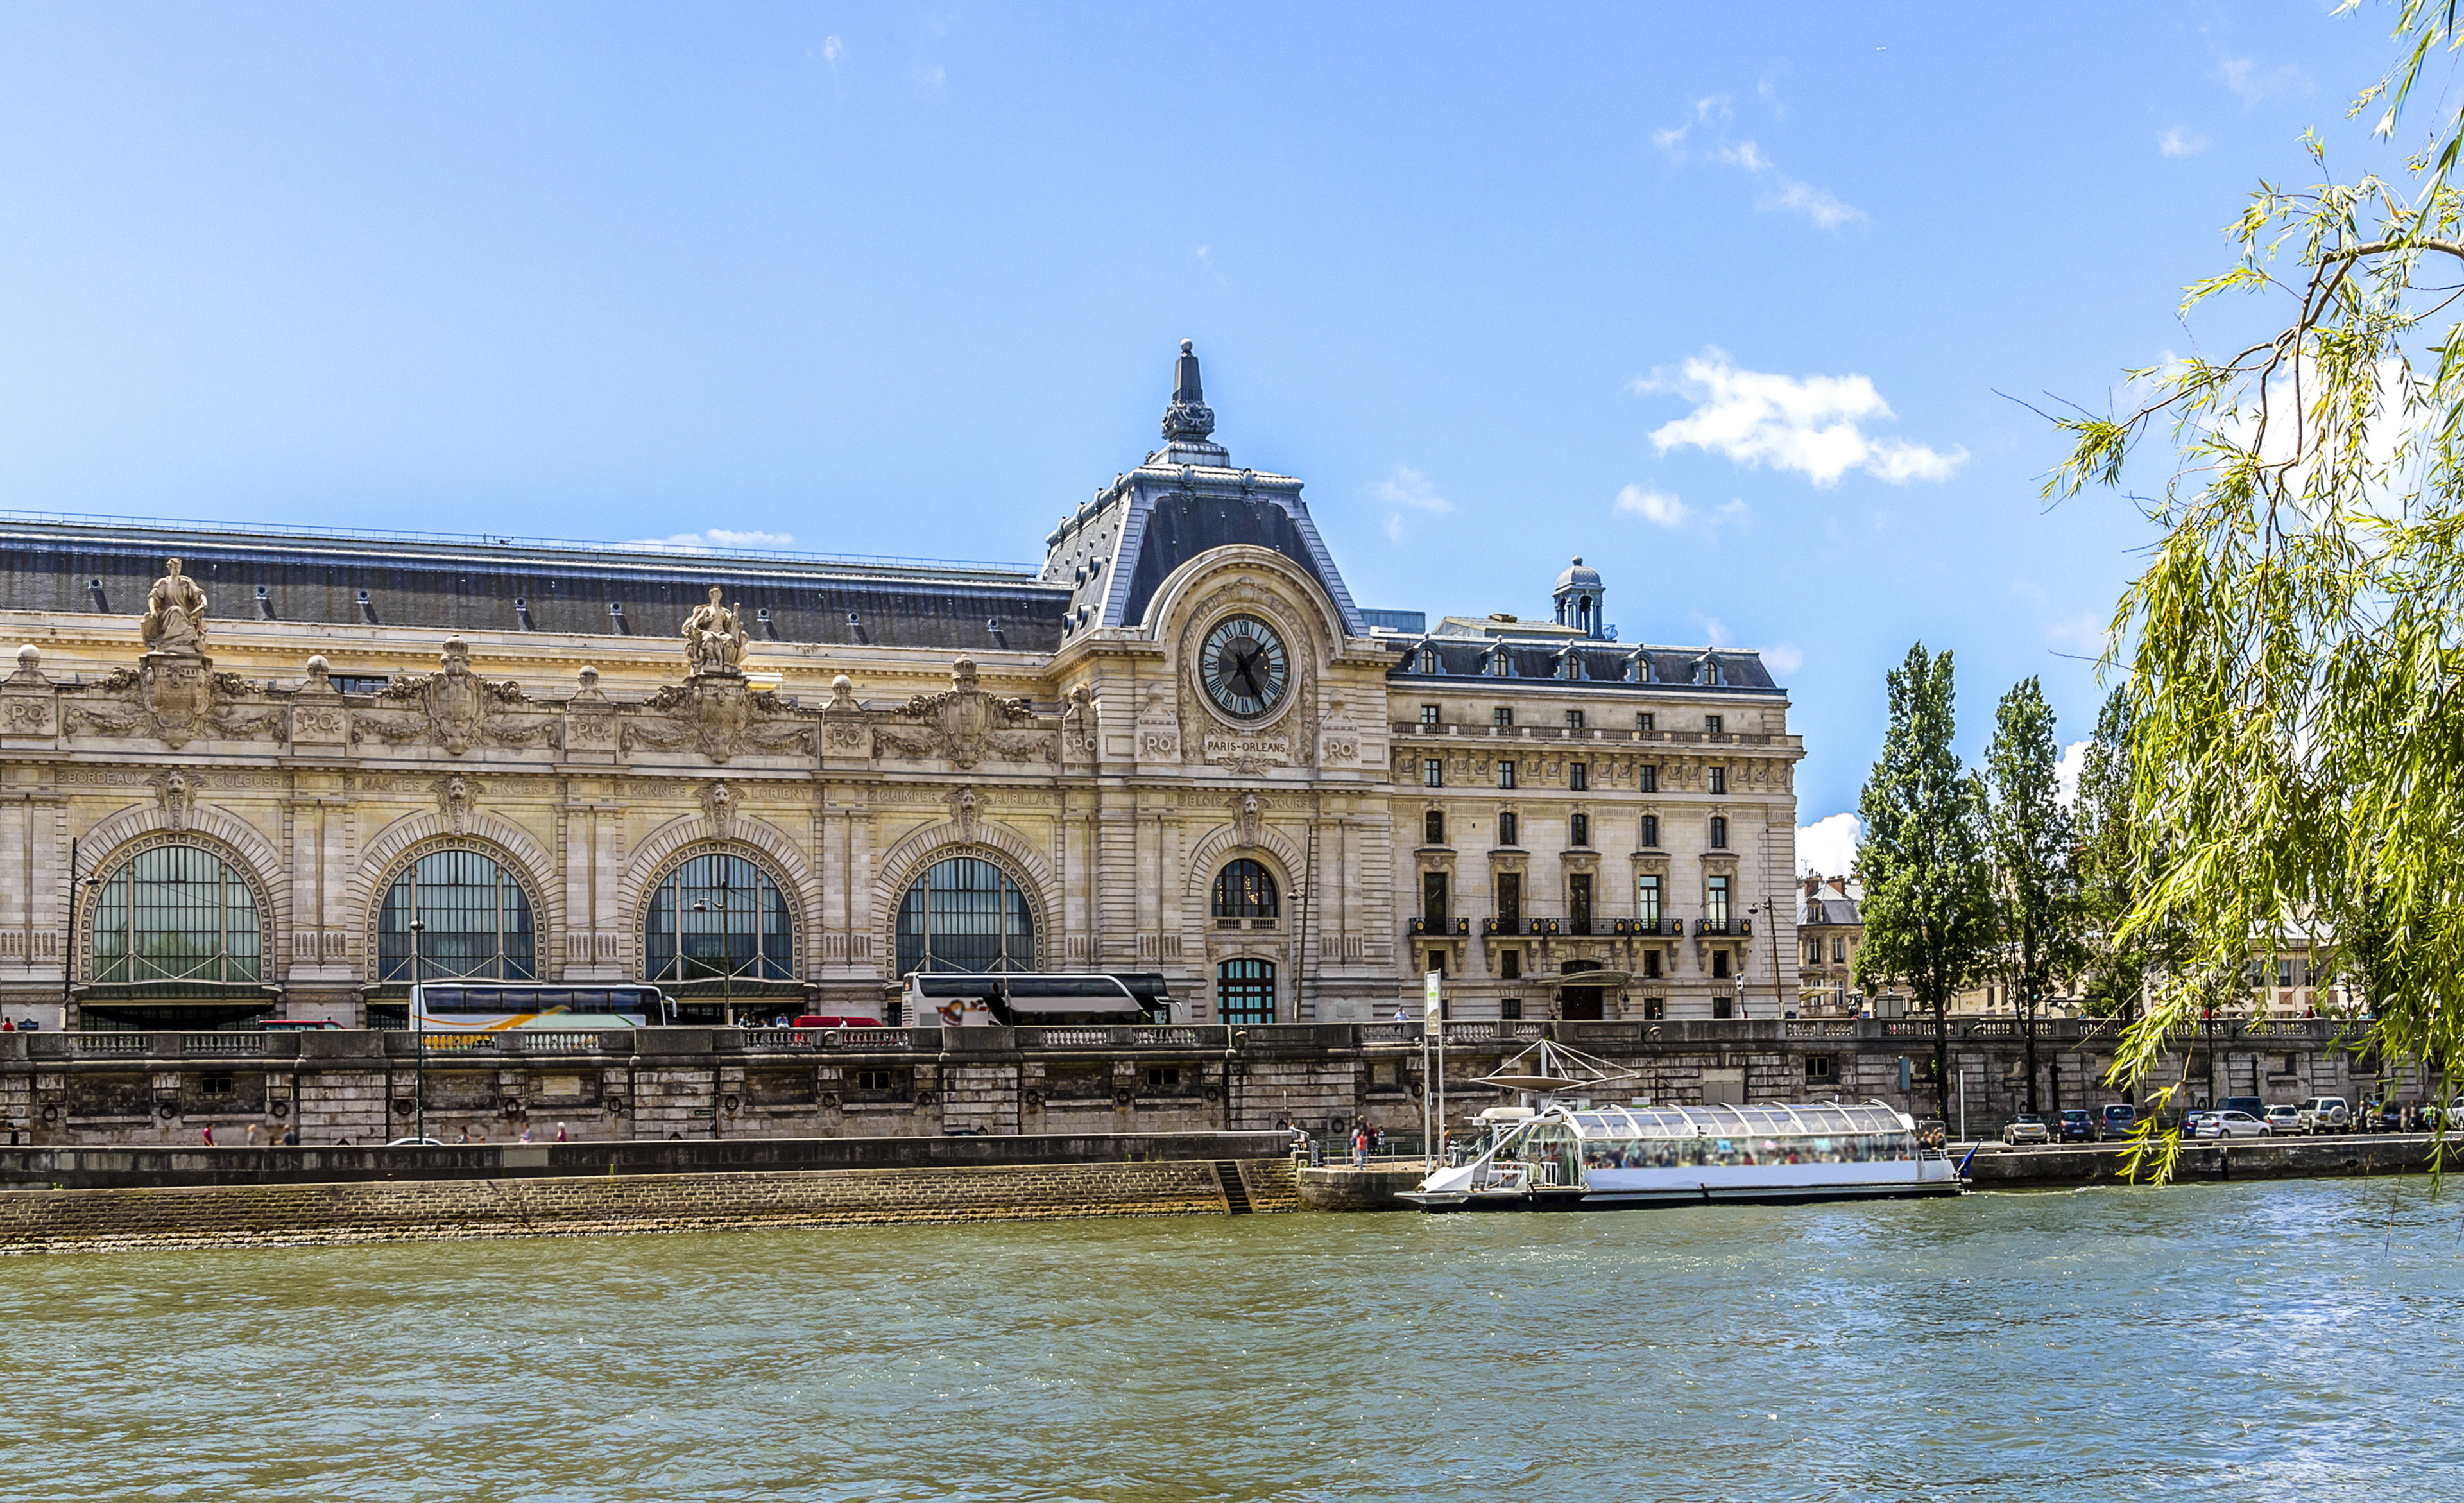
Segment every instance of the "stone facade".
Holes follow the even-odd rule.
[[[1019,965],[1165,974],[1183,1022],[1224,1020],[1227,978],[1248,979],[1242,1022],[1382,1021],[1442,967],[1455,1019],[1778,1017],[1794,1006],[1793,762],[1787,699],[1751,652],[1617,646],[1597,574],[1579,565],[1559,582],[1557,622],[1451,616],[1433,633],[1354,606],[1291,477],[1234,467],[1184,349],[1162,447],[1061,520],[1040,569],[662,553],[650,550],[95,522],[6,521],[0,639],[24,643],[0,691],[0,1013],[55,1028],[232,1028],[278,1014],[362,1028],[402,998],[380,932],[385,903],[429,857],[466,851],[517,895],[526,978],[568,982],[652,980],[651,896],[697,856],[725,854],[781,898],[776,955],[724,992],[730,1009],[880,1016],[902,970],[900,911],[926,874],[961,856],[998,873],[1022,906]],[[220,968],[168,976],[118,957],[146,950],[147,851],[219,882]],[[1243,860],[1265,870],[1273,896],[1260,909],[1221,912],[1217,880]],[[949,1087],[988,1128],[1022,1110],[1004,1088],[955,1076]]]

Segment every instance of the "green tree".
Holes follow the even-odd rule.
[[[1947,1008],[1952,995],[1977,979],[1992,936],[1993,917],[1982,838],[1978,788],[1951,748],[1955,723],[1952,653],[1929,656],[1920,642],[1887,679],[1889,722],[1881,754],[1859,798],[1863,836],[1856,857],[1865,932],[1855,964],[1856,979],[1869,993],[1892,983],[1903,984],[1931,1013],[1935,1026],[1933,1073],[1939,1114],[1950,1120]]]
[[[2041,1008],[2059,983],[2078,974],[2087,956],[2081,934],[2083,915],[2072,817],[2060,801],[2055,718],[2037,678],[2031,676],[2009,691],[1997,706],[1996,730],[1987,753],[1984,774],[1987,841],[1993,868],[1992,893],[1996,924],[1994,962],[2017,1004],[2023,1029],[2030,1112],[2039,1111],[2035,1025]]]
[[[2300,188],[2261,182],[2233,225],[2234,264],[2188,289],[2184,316],[2224,292],[2241,293],[2262,334],[2235,350],[2134,373],[2140,404],[2115,414],[2060,419],[2073,448],[2047,486],[2062,496],[2091,483],[2119,486],[2152,439],[2170,477],[2145,505],[2160,538],[2116,609],[2105,662],[2125,669],[2132,891],[2107,953],[2126,960],[2144,942],[2163,954],[2113,1072],[2116,1084],[2138,1083],[2165,1057],[2167,1033],[2195,1026],[2202,1006],[2235,989],[2249,957],[2292,924],[2315,925],[2333,973],[2367,986],[2367,1042],[2392,1061],[2446,1060],[2464,1049],[2464,864],[2453,855],[2464,822],[2464,324],[2458,324],[2456,273],[2464,264],[2464,196],[2453,183],[2464,145],[2464,94],[2438,92],[2431,125],[2398,166],[2338,181],[2316,133],[2304,139],[2318,180]],[[2395,56],[2387,74],[2354,101],[2391,139],[2431,59],[2462,44],[2454,0],[2396,0]]]

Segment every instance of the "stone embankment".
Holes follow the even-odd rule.
[[[658,1165],[693,1161],[674,1150],[736,1145],[587,1144],[604,1166],[588,1174],[575,1145],[516,1145],[471,1150],[228,1150],[55,1153],[62,1176],[112,1188],[21,1188],[0,1195],[0,1254],[872,1225],[1277,1212],[1300,1208],[1290,1159],[1281,1156],[1282,1135],[1146,1135],[1122,1142],[1012,1139],[829,1143],[807,1159],[879,1160],[885,1167],[791,1168],[739,1166],[715,1172],[659,1172]],[[367,1155],[394,1160],[389,1177],[371,1177]],[[22,1186],[27,1152],[9,1155]]]
[[[2431,1169],[2434,1140],[2426,1135],[2352,1135],[2184,1144],[2174,1174],[2177,1183],[2260,1179],[2419,1174]],[[2042,1148],[1979,1147],[1968,1169],[1977,1189],[2057,1188],[2122,1184],[2126,1145],[2109,1143]],[[1424,1173],[1419,1160],[1384,1160],[1358,1169],[1346,1165],[1302,1168],[1296,1173],[1301,1203],[1308,1209],[1348,1211],[1410,1209],[1399,1194],[1414,1188]]]

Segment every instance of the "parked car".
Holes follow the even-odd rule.
[[[2184,1137],[2198,1137],[2206,1118],[2213,1115],[2211,1110],[2203,1108],[2186,1112],[2182,1119],[2181,1131]]]
[[[2321,1096],[2305,1099],[2299,1108],[2300,1130],[2309,1134],[2341,1133],[2350,1128],[2350,1113],[2346,1101],[2342,1097]]]
[[[2291,1104],[2279,1104],[2267,1108],[2261,1119],[2269,1126],[2272,1135],[2295,1134],[2302,1131],[2299,1108]]]
[[[848,1015],[828,1015],[803,1014],[795,1017],[791,1026],[797,1029],[819,1028],[875,1028],[883,1027],[882,1021],[876,1018]]]
[[[2115,1102],[2102,1105],[2099,1120],[2100,1138],[2127,1138],[2135,1129],[2138,1118],[2137,1109],[2130,1104]]]
[[[2264,1120],[2266,1106],[2261,1097],[2252,1096],[2226,1096],[2221,1103],[2221,1109],[2227,1111],[2240,1111],[2256,1119]]]
[[[2007,1124],[2002,1133],[2002,1140],[2007,1145],[2034,1144],[2040,1145],[2050,1143],[2052,1139],[2050,1131],[2041,1117],[2034,1114],[2021,1114]]]
[[[277,1018],[263,1020],[257,1026],[261,1031],[302,1031],[337,1029],[341,1026],[332,1020]]]
[[[2220,1138],[2272,1136],[2269,1126],[2259,1118],[2236,1108],[2202,1114],[2195,1136],[2205,1138]]]
[[[2094,1142],[2100,1136],[2095,1118],[2085,1108],[2061,1110],[2058,1117],[2057,1138],[2060,1142]]]

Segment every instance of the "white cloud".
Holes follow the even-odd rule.
[[[1835,231],[1845,224],[1866,220],[1867,216],[1828,190],[1779,173],[1774,161],[1751,139],[1729,143],[1724,127],[1733,113],[1726,97],[1711,97],[1695,101],[1693,121],[1654,131],[1651,138],[1657,147],[1681,166],[1691,160],[1685,144],[1699,125],[1715,138],[1701,159],[1736,168],[1770,183],[1770,189],[1757,201],[1757,208],[1802,213],[1818,228]],[[1759,91],[1771,102],[1768,78]],[[1774,110],[1784,118],[1785,110]]]
[[[1795,846],[1796,869],[1799,876],[1817,872],[1825,876],[1848,874],[1853,869],[1856,851],[1861,837],[1861,824],[1854,812],[1842,812],[1796,829]]]
[[[1794,674],[1803,665],[1803,652],[1798,649],[1789,644],[1776,644],[1759,650],[1761,657],[1767,668],[1776,676],[1784,677]]]
[[[2066,647],[2086,652],[2101,652],[2110,622],[2110,613],[2089,609],[2071,619],[2048,624],[2043,630],[2048,642],[2058,647]]]
[[[1453,512],[1453,504],[1440,494],[1425,475],[1412,468],[1397,464],[1389,478],[1375,482],[1369,488],[1371,495],[1390,507],[1385,529],[1391,541],[1399,542],[1404,532],[1404,519],[1407,509],[1441,515]]]
[[[1617,513],[1639,516],[1663,528],[1674,528],[1683,523],[1691,514],[1689,508],[1676,496],[1634,484],[1629,484],[1621,489],[1613,506]]]
[[[2075,802],[2086,755],[2093,742],[2087,739],[2065,745],[2057,764],[2058,802],[2067,807]]]
[[[1674,376],[1659,370],[1631,384],[1637,393],[1674,392],[1698,404],[1690,414],[1662,425],[1650,435],[1659,452],[1688,445],[1721,453],[1737,463],[1800,472],[1820,487],[1833,486],[1850,470],[1860,470],[1891,483],[1947,479],[1969,457],[1963,447],[1943,452],[1901,439],[1867,435],[1861,425],[1894,414],[1863,375],[1794,377],[1739,369],[1725,351],[1712,347],[1686,361]]]
[[[1713,647],[1723,647],[1729,644],[1729,632],[1721,620],[1695,612],[1691,618],[1703,629],[1706,645]]]
[[[822,49],[822,55],[825,60],[833,66],[839,61],[844,53],[844,47],[840,38],[835,35],[829,35],[825,38]]]
[[[2204,152],[2209,144],[2208,139],[2202,134],[2190,128],[2178,124],[2169,128],[2160,137],[2159,145],[2162,155],[2170,158],[2181,158],[2196,156]]]
[[[667,537],[629,540],[619,546],[699,552],[779,549],[792,545],[795,540],[792,534],[713,528],[702,532],[672,535]]]
[[[2297,66],[2284,63],[2272,68],[2262,67],[2255,58],[2224,58],[2218,64],[2218,77],[2249,106],[2255,106],[2280,95],[2312,93],[2314,86],[2308,75]]]

